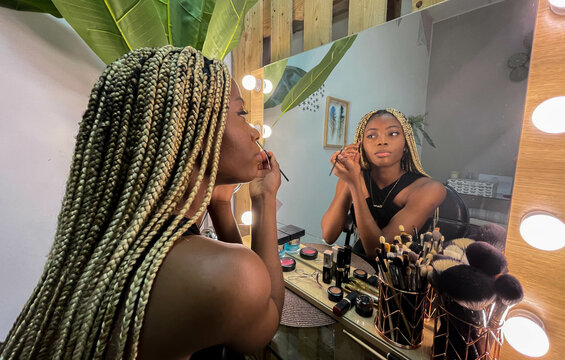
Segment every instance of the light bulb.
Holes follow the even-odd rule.
[[[264,79],[263,82],[263,93],[266,94],[270,94],[273,89],[273,85],[271,81],[267,79]]]
[[[560,15],[565,15],[565,0],[549,0],[550,6],[552,11],[557,14]]]
[[[565,96],[557,96],[549,99],[543,102],[536,107],[532,114],[532,121],[535,126],[542,131],[549,133],[561,133],[565,132]],[[563,0],[564,4],[565,0]]]
[[[520,353],[530,357],[539,357],[545,355],[549,349],[549,341],[542,320],[530,312],[522,309],[517,309],[510,312],[503,326],[503,332],[506,339],[511,346]]]
[[[251,225],[252,223],[252,213],[251,211],[247,211],[243,213],[241,217],[241,220],[244,225]]]
[[[263,125],[262,134],[263,138],[267,138],[271,136],[272,132],[272,131],[271,127],[267,125]]]
[[[563,235],[565,232],[565,224],[554,216],[548,213],[539,211],[536,211],[528,214],[522,219],[520,226],[520,234],[525,241],[532,246],[541,250],[552,251],[560,249],[565,246],[565,239]]]
[[[255,89],[256,85],[256,79],[253,75],[247,74],[249,75],[245,75],[242,79],[242,86],[247,90],[251,90]]]

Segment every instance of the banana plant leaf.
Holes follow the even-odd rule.
[[[199,50],[202,49],[212,15],[217,0],[169,0],[170,28],[170,34],[169,43],[178,46],[191,46]]]
[[[207,35],[202,48],[203,54],[209,58],[214,58],[222,60],[231,50],[239,44],[244,23],[245,14],[249,11],[249,9],[257,3],[257,0],[217,0],[211,19],[208,26]]]
[[[335,41],[320,63],[303,76],[289,92],[285,97],[281,104],[281,114],[277,120],[273,123],[273,128],[283,115],[283,114],[297,106],[304,100],[322,86],[325,81],[356,39],[357,35],[352,36]]]
[[[61,13],[57,9],[51,0],[0,0],[0,7],[3,7],[21,11],[37,12],[48,13],[58,18],[62,17]]]
[[[429,135],[424,129],[424,125],[428,124],[424,121],[427,113],[414,116],[408,116],[407,119],[413,130],[415,141],[418,145],[422,145],[420,133],[429,145],[435,148],[436,147],[433,141]]]
[[[264,67],[264,79],[269,80],[272,84],[272,89],[271,93],[264,95],[264,104],[268,101],[275,92],[284,73],[288,59],[284,59],[279,61],[278,61],[269,65]]]
[[[53,0],[54,4],[66,20],[97,55],[107,64],[133,49],[144,47],[157,47],[169,44],[167,36],[158,12],[153,0],[116,0],[112,1],[104,0]]]

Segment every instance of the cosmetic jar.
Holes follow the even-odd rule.
[[[287,257],[282,257],[280,260],[283,272],[287,272],[292,271],[294,270],[296,266],[296,262],[294,259]]]
[[[285,251],[290,253],[293,254],[297,253],[300,247],[300,238],[295,239],[291,240],[285,244]]]
[[[315,248],[309,247],[305,247],[301,249],[300,250],[300,254],[301,258],[303,258],[307,260],[314,260],[317,258],[318,252]]]
[[[356,298],[355,303],[355,310],[360,316],[365,317],[371,317],[373,313],[373,301],[369,296],[365,295],[360,295]]]
[[[367,280],[367,276],[368,276],[366,271],[361,269],[355,269],[353,272],[353,274],[354,278],[361,279],[359,280],[365,281]]]
[[[343,299],[343,291],[341,288],[334,286],[330,286],[327,291],[328,295],[328,298],[330,301],[337,302]]]

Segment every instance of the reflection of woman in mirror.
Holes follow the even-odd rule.
[[[330,160],[332,166],[337,159],[334,173],[338,178],[335,195],[328,209],[322,219],[322,235],[325,241],[330,244],[334,243],[342,231],[348,213],[351,208],[360,238],[353,248],[354,252],[367,255],[370,259],[375,257],[380,235],[385,237],[388,242],[392,242],[394,236],[400,234],[399,225],[403,225],[408,232],[415,227],[422,232],[431,227],[434,212],[444,199],[446,191],[442,184],[430,178],[422,169],[417,152],[412,128],[403,114],[394,109],[372,111],[363,117],[358,125],[353,144],[333,154]]]
[[[278,254],[275,210],[276,194],[280,185],[279,167],[273,155],[269,166],[267,156],[256,144],[260,134],[246,122],[244,104],[238,88],[222,61],[206,59],[195,49],[166,46],[159,49],[140,49],[132,51],[108,66],[94,87],[80,126],[55,239],[41,279],[0,349],[1,359],[48,359],[71,358],[144,359],[219,358],[226,346],[240,352],[250,352],[265,346],[278,329],[284,298],[283,276]],[[237,230],[226,238],[222,227],[234,226],[233,213],[223,204],[230,200],[234,183],[249,182],[253,213],[252,248],[230,242],[241,242]],[[208,206],[221,241],[201,236],[195,223]],[[202,354],[199,350],[212,347],[218,352]]]

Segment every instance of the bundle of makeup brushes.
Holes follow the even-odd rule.
[[[500,327],[504,321],[509,309],[523,299],[523,290],[518,280],[508,273],[506,257],[496,248],[485,242],[464,238],[459,238],[446,243],[441,252],[433,255],[428,270],[428,280],[440,298],[440,302],[448,315],[438,318],[440,325],[436,324],[433,353],[435,358],[462,359],[473,359],[494,358],[491,349],[498,337]]]

